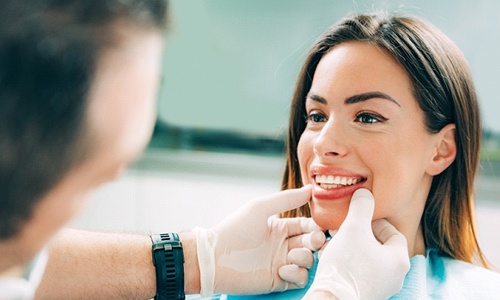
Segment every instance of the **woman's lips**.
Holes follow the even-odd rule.
[[[313,187],[312,197],[318,200],[339,200],[347,197],[351,197],[355,190],[361,188],[366,180],[366,178],[358,174],[340,168],[328,166],[315,166],[311,168]]]
[[[365,180],[363,180],[351,185],[342,185],[338,187],[332,188],[324,188],[319,184],[315,182],[313,186],[312,197],[318,200],[338,200],[346,197],[350,198],[355,191],[363,186]]]

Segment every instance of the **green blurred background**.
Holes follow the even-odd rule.
[[[282,155],[283,145],[291,96],[297,75],[309,47],[324,30],[338,19],[348,14],[382,9],[391,12],[413,15],[429,20],[451,37],[462,50],[470,63],[481,105],[484,124],[484,137],[481,173],[489,176],[500,175],[500,118],[496,117],[500,110],[500,102],[497,98],[500,63],[500,23],[497,16],[500,9],[500,2],[492,0],[486,1],[459,0],[453,1],[364,1],[307,0],[171,0],[173,23],[167,39],[163,79],[159,95],[158,122],[150,147],[160,148],[255,153],[261,155]]]

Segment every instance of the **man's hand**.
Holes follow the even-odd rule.
[[[401,289],[406,274],[410,267],[406,240],[404,236],[400,233],[388,222],[384,218],[372,222],[374,207],[374,201],[372,193],[365,189],[359,189],[353,195],[347,217],[339,229],[322,252],[314,281],[304,299],[386,299],[395,294]]]
[[[311,199],[311,187],[307,186],[303,188],[285,191],[251,201],[210,230],[196,229],[198,254],[201,282],[201,294],[205,296],[214,293],[238,294],[265,293],[280,291],[305,285],[307,281],[307,267],[311,266],[312,258],[311,250],[319,249],[325,243],[325,237],[320,228],[309,218],[302,218],[280,219],[272,216],[278,213],[293,209],[305,204]],[[293,255],[289,258],[289,252],[293,249],[300,249],[305,247],[310,250],[300,251],[300,255]],[[279,275],[279,269],[288,266],[285,272]],[[295,268],[290,268],[288,264],[295,264]],[[290,278],[291,284],[286,280]]]

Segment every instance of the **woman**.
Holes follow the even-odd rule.
[[[374,220],[385,218],[407,238],[411,267],[402,290],[394,298],[466,298],[485,299],[499,297],[496,288],[500,283],[500,275],[471,263],[476,262],[486,267],[487,263],[477,242],[474,218],[473,185],[478,164],[481,133],[481,124],[477,99],[466,59],[452,41],[432,25],[414,18],[389,16],[384,13],[374,13],[345,18],[328,29],[313,46],[300,73],[292,102],[288,140],[288,158],[282,188],[289,189],[312,183],[313,195],[310,205],[285,213],[283,217],[312,216],[317,224],[329,230],[337,230],[346,217],[350,199],[355,190],[364,187],[373,193],[375,200]],[[299,298],[304,294],[289,296],[283,292],[279,298],[288,299]],[[276,294],[269,296],[278,299]]]

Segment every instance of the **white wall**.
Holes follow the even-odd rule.
[[[151,231],[174,231],[187,230],[195,226],[208,227],[215,225],[221,219],[250,199],[279,191],[281,170],[283,165],[282,159],[277,157],[263,157],[232,154],[193,152],[150,152],[135,166],[141,170],[131,169],[119,180],[103,186],[95,192],[86,210],[72,225],[76,227],[87,229],[129,231],[147,233]],[[159,171],[163,167],[165,171]]]

